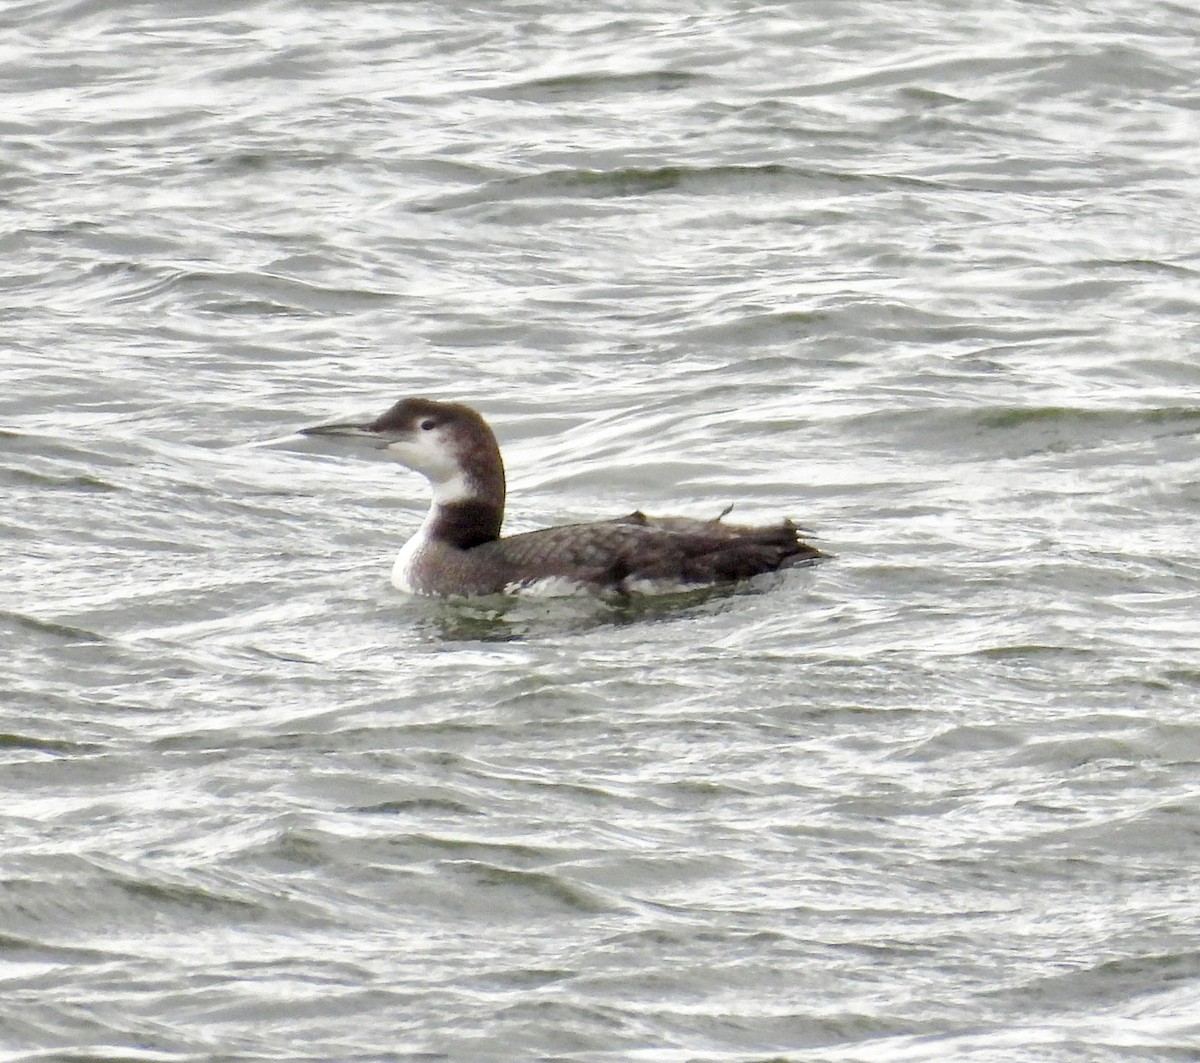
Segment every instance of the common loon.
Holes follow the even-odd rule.
[[[460,596],[540,590],[546,592],[651,593],[733,582],[827,556],[800,537],[800,531],[789,519],[770,526],[744,526],[722,523],[723,514],[712,520],[675,517],[651,518],[638,511],[612,520],[559,526],[501,538],[506,486],[500,450],[492,430],[478,412],[466,405],[405,397],[372,422],[318,425],[300,431],[309,436],[346,436],[369,440],[407,467],[424,475],[432,483],[432,505],[420,529],[402,548],[392,569],[392,583],[401,591],[421,595]]]

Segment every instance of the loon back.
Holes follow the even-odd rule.
[[[638,511],[614,520],[559,526],[501,538],[505,494],[504,472],[499,448],[491,429],[477,412],[466,406],[418,398],[403,399],[372,423],[323,425],[303,430],[304,434],[369,438],[406,466],[425,475],[433,487],[432,505],[419,531],[402,549],[393,567],[392,582],[404,592],[431,595],[476,595],[532,589],[560,591],[583,590],[621,593],[662,591],[733,582],[827,556],[805,540],[791,520],[763,527],[723,523],[724,513],[712,521],[677,517],[651,518]]]

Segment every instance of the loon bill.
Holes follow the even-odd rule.
[[[392,583],[403,592],[422,595],[465,596],[534,590],[566,592],[655,593],[729,583],[828,556],[803,539],[800,531],[789,519],[769,526],[742,526],[711,520],[676,517],[651,518],[638,511],[614,520],[559,526],[501,538],[506,486],[503,465],[495,435],[479,413],[466,405],[405,397],[373,422],[362,424],[329,424],[302,429],[301,435],[346,436],[370,440],[403,465],[427,477],[432,487],[432,505],[419,530],[402,548],[393,566]]]

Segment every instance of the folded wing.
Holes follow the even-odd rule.
[[[557,576],[595,587],[622,590],[636,584],[695,585],[733,582],[825,556],[802,537],[800,530],[790,520],[767,526],[728,525],[721,519],[653,518],[637,512],[614,520],[563,526],[511,536],[480,545],[472,550],[519,573],[528,573],[528,579]]]

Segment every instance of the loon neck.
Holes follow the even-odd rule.
[[[480,484],[477,478],[460,476],[450,481],[434,485],[432,504],[422,528],[422,537],[427,540],[465,550],[499,538],[503,519],[504,499],[503,481],[497,486],[494,481],[489,487]]]

